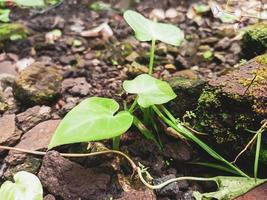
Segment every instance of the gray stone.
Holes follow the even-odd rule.
[[[157,190],[156,191],[157,194],[163,196],[174,196],[180,193],[179,187],[177,183],[178,182],[173,182],[162,188]],[[153,180],[153,183],[156,185],[164,182],[170,179],[175,178],[176,178],[175,175],[169,175],[159,178]]]

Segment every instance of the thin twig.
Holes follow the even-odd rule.
[[[253,137],[241,152],[235,157],[234,161],[231,162],[234,163],[237,161],[237,160],[249,147],[256,139],[259,134],[263,132],[267,125],[267,120],[256,133]]]
[[[79,154],[75,153],[60,153],[61,156],[66,157],[87,157],[105,154],[115,154],[120,155],[127,159],[133,169],[133,171],[137,171],[137,173],[142,183],[147,187],[154,190],[155,189],[160,189],[171,183],[184,180],[206,181],[215,181],[216,183],[216,179],[214,178],[191,177],[181,177],[170,179],[160,184],[156,185],[152,185],[147,182],[144,178],[142,174],[142,173],[146,171],[143,170],[135,164],[131,158],[122,152],[114,150],[107,150],[105,151],[89,153],[83,153]],[[10,150],[31,154],[44,156],[48,152],[37,151],[24,149],[20,148],[4,146],[0,145],[0,149]]]

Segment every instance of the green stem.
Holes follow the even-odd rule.
[[[151,44],[150,53],[149,69],[148,75],[149,74],[150,75],[152,75],[153,71],[154,60],[155,52],[155,47],[156,41],[157,40],[153,39]]]
[[[120,136],[116,136],[118,137],[113,137],[113,146],[112,144],[113,150],[119,150],[120,142]]]
[[[137,104],[138,97],[136,95],[135,99],[130,108],[128,111],[131,113],[133,113],[134,110]]]
[[[149,70],[148,74],[151,75],[152,75],[153,71],[154,60],[155,54],[155,49],[156,41],[154,38],[151,43],[150,54],[149,66]],[[129,111],[131,114],[134,110],[137,104],[138,97],[136,97],[134,101],[129,110]]]
[[[203,142],[199,139],[187,129],[180,124],[165,117],[158,108],[154,105],[152,107],[159,117],[167,124],[185,137],[189,139],[197,144],[208,153],[215,159],[220,161],[224,163],[230,168],[234,170],[240,174],[240,175],[246,177],[250,177],[238,168],[231,163],[226,160],[216,152]],[[173,117],[172,115],[172,119],[176,119]],[[170,114],[170,113],[171,112],[167,113]]]

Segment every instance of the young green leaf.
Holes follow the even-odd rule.
[[[193,194],[196,199],[197,200],[202,200],[204,199],[209,200],[214,199],[219,200],[230,199],[234,199],[239,196],[247,192],[257,186],[267,181],[262,179],[257,179],[257,182],[254,181],[256,180],[252,178],[238,177],[229,177],[219,176],[214,178],[216,182],[218,187],[218,191],[206,193],[201,194],[200,192],[194,192]]]
[[[179,28],[169,24],[160,23],[150,20],[146,18],[142,15],[134,11],[129,10],[124,13],[124,18],[126,21],[131,27],[135,32],[136,38],[141,41],[145,41],[158,40],[168,44],[179,46],[182,42],[184,39],[184,35],[183,31],[179,29]]]
[[[10,181],[7,181],[3,183],[0,189],[0,199],[3,200],[42,200],[43,198],[43,189],[41,183],[38,178],[38,177],[33,174],[32,174],[28,172],[23,171],[16,173],[14,176],[14,183]]]
[[[139,105],[145,108],[150,106],[153,105],[157,104],[157,105],[166,103],[176,97],[176,95],[173,91],[171,87],[167,82],[159,80],[149,75],[145,74],[140,75],[134,79],[129,81],[127,80],[123,82],[123,87],[126,92],[139,95],[138,96],[138,100],[137,101]]]
[[[133,120],[132,116],[129,112],[125,111],[120,112],[115,115],[119,108],[119,104],[115,100],[106,98],[95,97],[91,97],[83,101],[69,112],[61,122],[57,128],[55,133],[49,145],[49,149],[59,145],[83,142],[95,141],[99,140],[106,139],[118,136],[122,134],[129,129],[132,124]]]
[[[9,22],[10,21],[9,17],[10,11],[10,9],[0,9],[0,21],[3,22]]]

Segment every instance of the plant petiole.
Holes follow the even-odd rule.
[[[112,140],[113,141],[112,146],[113,150],[119,150],[120,142],[120,137],[122,136],[116,136],[118,137],[113,137]]]
[[[127,110],[131,113],[133,113],[137,104],[138,97],[136,96],[133,103],[132,104],[129,110]]]
[[[151,75],[152,75],[153,71],[154,60],[155,54],[155,47],[156,41],[154,38],[151,43],[150,54],[149,69],[149,70],[148,74]]]

